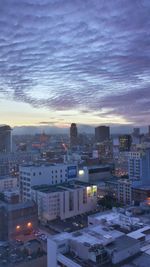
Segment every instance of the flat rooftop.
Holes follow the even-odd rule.
[[[98,244],[102,244],[104,245],[108,244],[112,242],[117,238],[124,236],[124,233],[121,232],[117,230],[99,225],[100,226],[89,227],[82,229],[82,230],[71,233],[65,232],[54,236],[53,239],[54,241],[58,242],[67,239],[75,241],[78,243],[81,243],[85,245],[86,246],[90,246]]]
[[[142,186],[138,185],[140,186],[132,186],[133,189],[143,190],[146,191],[150,191],[150,186],[146,185],[140,185]]]
[[[34,202],[30,201],[28,201],[26,202],[14,204],[7,204],[8,210],[17,210],[23,208],[21,209],[26,208],[32,208],[34,206]]]
[[[103,164],[105,165],[96,165],[88,166],[83,166],[88,168],[87,169],[93,170],[96,169],[111,168],[112,166],[108,164]]]
[[[90,183],[86,183],[78,181],[74,181],[73,183],[71,182],[58,184],[56,185],[50,185],[46,184],[33,186],[32,189],[43,193],[50,193],[55,192],[68,191],[70,189],[74,190],[75,189],[81,188],[89,186],[91,186],[91,184]]]
[[[41,162],[39,163],[34,163],[26,164],[22,164],[21,167],[27,168],[31,167],[31,168],[35,167],[33,168],[46,167],[53,167],[57,166],[55,167],[60,166],[76,166],[76,164],[72,164],[62,163],[53,163],[45,162]]]
[[[4,201],[0,201],[0,207],[4,207],[8,210],[10,211],[12,210],[16,210],[25,208],[29,208],[34,206],[34,202],[32,201],[22,202],[14,204],[10,204]]]
[[[129,219],[127,220],[133,224],[137,223],[141,220],[139,218],[133,217],[131,215],[131,217],[121,213],[118,211],[112,211],[114,210],[110,211],[102,212],[91,215],[88,216],[89,220],[91,218],[95,219],[100,222],[104,220],[109,224],[121,224],[123,221],[123,219]]]
[[[110,250],[114,250],[115,248],[115,251],[121,251],[127,248],[131,248],[129,247],[133,246],[138,243],[138,241],[132,238],[125,235],[124,235],[116,239],[115,240],[115,241],[109,244],[108,244],[106,248]]]
[[[128,234],[127,236],[131,237],[135,239],[138,239],[143,237],[148,233],[149,235],[150,231],[150,226],[146,226],[144,227],[139,229]]]

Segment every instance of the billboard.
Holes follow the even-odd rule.
[[[68,169],[68,179],[72,179],[77,177],[77,166],[69,166]]]

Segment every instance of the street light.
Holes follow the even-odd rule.
[[[32,227],[32,223],[30,222],[28,222],[27,225],[28,228],[31,228]]]

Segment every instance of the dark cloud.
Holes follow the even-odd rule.
[[[149,79],[150,73],[150,22],[149,18],[150,10],[150,4],[149,0],[111,0],[107,1],[103,0],[99,1],[63,0],[1,0],[0,17],[0,89],[1,95],[12,98],[17,101],[28,103],[35,107],[44,107],[56,110],[62,110],[79,109],[82,113],[95,112],[103,116],[116,115],[122,116],[128,120],[137,123],[147,123],[150,112],[150,91],[149,87],[150,83]]]

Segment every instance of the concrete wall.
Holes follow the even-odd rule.
[[[47,249],[47,267],[55,267],[59,266],[57,264],[57,245],[53,240],[49,239],[48,238]]]

